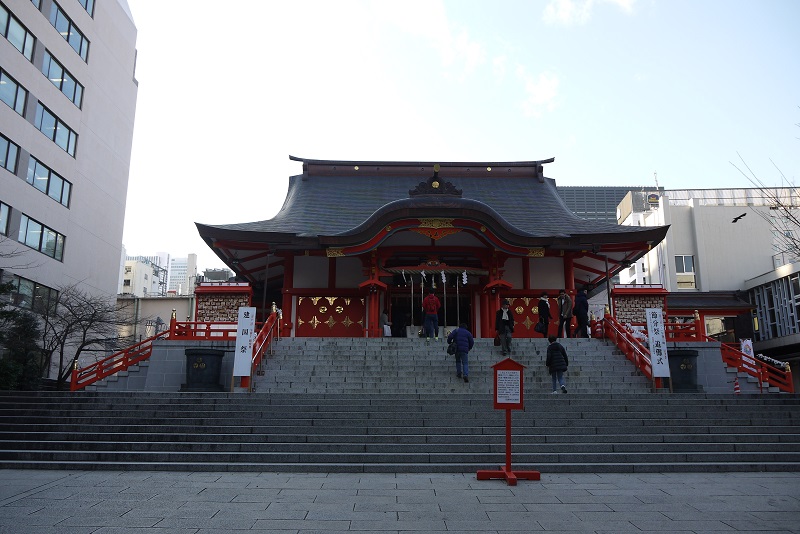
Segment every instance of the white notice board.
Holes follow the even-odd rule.
[[[521,401],[521,371],[517,370],[497,370],[496,404],[519,404]]]

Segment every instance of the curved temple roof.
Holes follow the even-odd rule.
[[[554,179],[544,177],[544,165],[555,159],[521,162],[456,162],[450,163],[414,162],[324,161],[290,157],[303,163],[303,174],[290,177],[288,190],[283,206],[276,216],[269,220],[223,225],[196,224],[201,236],[229,266],[231,258],[214,245],[218,242],[248,242],[272,249],[281,248],[307,249],[363,243],[374,235],[375,230],[398,219],[421,217],[457,217],[479,221],[489,227],[504,240],[520,246],[554,246],[564,249],[597,249],[605,244],[645,243],[651,246],[662,241],[669,227],[632,227],[582,219],[571,212],[557,193]]]
[[[291,158],[304,163],[304,173],[290,178],[288,192],[282,208],[274,218],[261,221],[213,226],[197,223],[203,238],[215,229],[237,232],[283,234],[304,238],[353,235],[371,219],[391,218],[390,212],[430,211],[432,216],[448,216],[441,211],[470,210],[499,218],[498,222],[511,233],[523,238],[543,238],[606,234],[625,234],[628,241],[633,233],[653,231],[653,228],[632,227],[581,219],[569,210],[558,195],[554,180],[541,176],[542,165],[554,160],[506,163],[442,163],[438,175],[441,182],[450,182],[463,193],[460,197],[444,194],[413,197],[408,192],[433,175],[434,163],[416,163],[341,161],[322,161]]]

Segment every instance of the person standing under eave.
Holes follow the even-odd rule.
[[[558,337],[564,337],[568,338],[571,337],[570,328],[571,330],[570,324],[573,313],[573,307],[572,300],[563,288],[559,293],[557,301],[558,305],[559,319]]]
[[[514,319],[513,312],[509,309],[510,304],[508,300],[503,300],[502,302],[501,309],[497,310],[496,315],[495,330],[501,341],[502,355],[505,355],[511,352],[511,341],[514,328]]]

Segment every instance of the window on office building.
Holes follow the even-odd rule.
[[[78,137],[76,133],[40,103],[38,103],[34,126],[69,154],[74,157]]]
[[[30,61],[32,57],[35,40],[35,38],[8,9],[2,4],[0,4],[0,31],[7,40]]]
[[[84,87],[56,60],[52,56],[49,51],[45,51],[42,69],[42,73],[72,102],[79,108],[82,106],[82,98]]]
[[[7,235],[8,231],[8,227],[10,214],[10,206],[4,203],[0,202],[0,234]]]
[[[79,2],[84,9],[86,10],[89,15],[93,17],[94,4],[94,0],[79,0]]]
[[[19,114],[24,115],[25,106],[28,92],[18,83],[0,68],[0,99]]]
[[[35,158],[32,155],[29,159],[28,170],[26,180],[30,184],[63,205],[69,207],[72,184],[53,171]]]
[[[65,236],[36,221],[23,214],[21,218],[18,241],[40,252],[57,260],[62,261],[64,248]]]
[[[0,167],[4,168],[13,174],[16,173],[17,163],[19,150],[19,146],[14,143],[4,136],[0,135]]]
[[[696,288],[695,271],[694,259],[692,255],[677,255],[675,258],[675,262],[677,281],[677,285],[679,289],[691,289]]]
[[[56,290],[32,280],[15,275],[4,273],[0,282],[5,283],[10,283],[11,291],[2,297],[8,302],[16,306],[24,309],[28,309],[40,314],[45,315],[53,312],[57,304],[59,292]]]
[[[88,57],[89,42],[83,34],[75,25],[72,21],[64,12],[57,3],[53,2],[49,19],[51,24],[80,56],[86,62]]]

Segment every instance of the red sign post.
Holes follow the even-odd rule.
[[[501,467],[497,470],[478,470],[477,475],[477,480],[500,479],[505,479],[510,486],[516,486],[517,479],[534,480],[540,480],[540,471],[511,471],[511,410],[518,409],[524,409],[523,386],[523,371],[525,366],[507,357],[493,366],[494,372],[494,409],[506,409],[506,459],[505,468]]]

